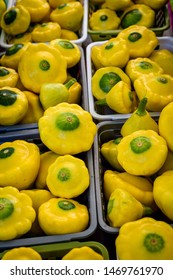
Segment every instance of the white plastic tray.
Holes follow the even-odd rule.
[[[81,58],[80,61],[76,67],[74,71],[77,71],[76,76],[78,76],[78,80],[79,82],[82,86],[82,92],[81,101],[80,105],[83,106],[81,107],[88,111],[89,106],[88,104],[87,87],[86,72],[85,61],[84,52],[83,48],[79,45],[78,46],[81,54]],[[8,126],[4,126],[0,125],[0,138],[2,133],[16,131],[21,131],[25,130],[38,128],[38,123],[31,123],[27,124],[19,124]]]
[[[44,234],[39,234],[39,235],[29,232],[26,234],[14,239],[5,241],[0,241],[0,252],[5,249],[17,247],[39,245],[48,244],[57,242],[57,243],[70,241],[81,240],[85,240],[95,232],[97,228],[97,218],[96,205],[95,186],[94,175],[93,162],[93,158],[92,149],[87,152],[81,153],[80,156],[85,162],[90,174],[90,184],[88,189],[79,196],[75,198],[79,203],[84,204],[88,209],[90,217],[88,227],[84,230],[80,232],[65,234],[48,235]],[[40,139],[40,134],[38,129],[30,129],[32,130],[18,131],[8,132],[0,135],[0,144],[5,142],[9,142],[17,140],[23,140],[27,141],[31,143],[35,143],[39,146],[40,152],[47,150],[43,144]]]
[[[121,136],[120,130],[125,121],[126,120],[117,120],[115,121],[103,121],[98,123],[97,126],[97,133],[94,140],[93,152],[94,156],[94,171],[95,175],[96,197],[96,203],[98,219],[98,223],[101,229],[105,232],[106,232],[110,234],[115,234],[119,233],[119,227],[113,227],[108,223],[107,216],[107,203],[108,203],[105,198],[103,186],[103,178],[105,170],[113,170],[112,168],[109,164],[104,158],[101,153],[101,146],[105,143],[113,139],[115,139]],[[157,220],[164,221],[173,226],[173,224],[171,220],[170,220],[158,209],[158,211],[151,216]],[[153,117],[154,121],[158,121],[158,117]]]
[[[84,13],[81,28],[79,31],[79,38],[75,40],[72,40],[72,42],[78,45],[82,45],[83,42],[87,39],[88,25],[88,0],[80,0],[80,1],[84,8]],[[11,44],[9,44],[8,41],[8,35],[2,29],[0,41],[0,46],[4,48],[8,48],[13,45]],[[8,3],[7,8],[9,8],[13,6],[15,6],[16,0],[9,0]]]
[[[91,59],[91,53],[92,49],[94,46],[98,46],[103,44],[107,41],[100,41],[98,42],[93,42],[88,45],[86,49],[86,69],[87,75],[88,93],[89,111],[95,120],[99,121],[114,120],[121,120],[129,118],[130,114],[119,114],[112,110],[107,107],[109,106],[95,106],[95,101],[96,101],[92,93],[92,89],[91,80],[94,72],[94,68]],[[166,36],[164,37],[158,37],[159,41],[159,48],[162,49],[167,49],[173,52],[173,37]],[[159,116],[160,112],[150,112],[151,116],[155,117]]]

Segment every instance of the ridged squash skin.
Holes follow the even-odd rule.
[[[173,114],[173,102],[170,102],[169,104],[164,107],[160,114],[158,122],[159,130],[159,134],[165,139],[170,150],[173,151],[173,128],[172,124]]]

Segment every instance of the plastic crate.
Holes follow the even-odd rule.
[[[87,31],[88,25],[88,1],[86,0],[80,0],[80,1],[84,8],[84,12],[83,19],[81,25],[81,27],[79,31],[79,38],[75,40],[72,40],[72,42],[77,44],[78,45],[82,45],[82,44],[86,39],[88,35],[88,29]],[[2,30],[1,35],[0,41],[0,45],[4,48],[8,48],[13,45],[8,43],[10,36],[7,34]],[[16,0],[9,0],[8,4],[8,8],[15,6]]]
[[[84,241],[86,242],[72,241],[74,242],[69,242],[50,244],[36,246],[32,246],[32,248],[38,252],[41,256],[43,260],[61,260],[64,255],[74,248],[79,248],[85,246],[87,246],[91,248],[96,252],[102,255],[104,259],[105,260],[109,260],[109,254],[105,246],[98,242],[94,241]],[[6,250],[0,253],[0,259],[2,259],[2,257],[6,251]]]
[[[88,93],[89,111],[93,117],[96,121],[115,120],[127,119],[131,114],[119,114],[112,110],[107,106],[100,106],[95,104],[96,99],[95,98],[92,93],[92,87],[91,80],[93,75],[95,71],[93,64],[91,60],[91,52],[93,47],[102,45],[102,44],[107,41],[101,41],[97,42],[93,42],[88,45],[86,51],[86,65],[87,75]],[[161,49],[167,49],[173,52],[173,38],[168,36],[164,36],[166,37],[158,37],[159,41],[159,45],[158,48]],[[151,116],[157,116],[161,113],[157,112],[150,112]]]
[[[153,30],[157,36],[163,36],[164,31],[166,31],[170,26],[170,21],[169,17],[168,10],[167,6],[164,6],[163,8],[157,11],[156,10],[155,25],[151,30]],[[91,29],[90,28],[88,24],[88,33],[90,36],[92,41],[101,41],[108,40],[114,37],[116,37],[121,30],[122,29],[113,30],[101,31],[95,31]],[[97,10],[97,6],[91,5],[89,5],[89,7],[88,12],[89,10],[88,16],[88,20],[89,18],[93,12]],[[89,25],[89,20],[88,23]]]
[[[50,235],[52,236],[45,235],[41,236],[37,236],[30,232],[29,232],[20,238],[8,241],[0,241],[0,251],[10,248],[14,247],[25,246],[37,245],[64,242],[85,239],[94,233],[97,227],[96,201],[95,190],[94,172],[93,167],[93,158],[92,150],[75,155],[84,160],[89,171],[90,177],[90,184],[87,190],[82,194],[75,199],[79,202],[87,206],[89,213],[90,218],[88,227],[84,231],[75,233],[58,235]],[[31,130],[22,130],[18,132],[16,131],[11,132],[7,132],[1,135],[0,136],[0,144],[6,142],[13,141],[19,139],[27,140],[29,142],[37,144],[41,152],[48,150],[48,148],[41,142],[39,133],[38,129],[33,129]]]
[[[103,187],[103,175],[106,169],[107,170],[114,170],[104,158],[101,153],[100,150],[101,145],[106,142],[121,136],[120,133],[121,126],[123,125],[124,121],[122,120],[119,120],[115,121],[104,121],[97,124],[98,130],[94,143],[94,165],[95,175],[96,195],[97,207],[98,219],[98,223],[101,229],[105,232],[112,234],[118,234],[119,230],[118,226],[115,228],[110,226],[106,218],[107,207],[107,203],[104,196]],[[172,223],[162,212],[158,210],[157,212],[153,214],[153,218],[157,219],[158,220],[162,220],[168,222],[169,224],[173,224]],[[157,118],[153,118],[157,121],[159,119]]]
[[[83,48],[80,46],[78,46],[81,53],[81,58],[79,63],[75,66],[68,70],[68,72],[72,74],[72,76],[76,78],[79,83],[81,83],[82,87],[81,102],[80,106],[81,105],[85,110],[88,110],[87,88],[86,73],[85,61]],[[28,129],[38,128],[38,123],[32,123],[30,124],[19,124],[8,126],[4,126],[0,125],[0,135],[5,132],[16,131]]]

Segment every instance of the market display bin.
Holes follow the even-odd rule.
[[[86,72],[85,62],[84,51],[82,47],[80,46],[78,46],[81,54],[81,58],[78,64],[73,67],[70,69],[68,69],[68,72],[80,83],[82,87],[81,100],[79,105],[80,105],[86,110],[88,110],[88,104],[87,91]],[[18,124],[7,126],[0,125],[0,135],[3,133],[13,131],[25,130],[29,129],[38,128],[38,123],[34,123],[22,124],[18,123]]]
[[[78,45],[82,45],[83,42],[87,39],[88,33],[88,1],[86,0],[80,0],[81,4],[83,5],[84,11],[83,18],[81,24],[81,26],[78,33],[78,39],[72,40],[72,42],[77,44]],[[10,35],[6,34],[2,29],[0,41],[0,45],[4,48],[8,48],[9,47],[13,45],[9,43],[10,37]],[[8,1],[8,5],[7,7],[9,8],[13,6],[15,6],[16,0],[10,0]]]
[[[89,212],[89,222],[88,226],[84,231],[75,233],[68,234],[50,235],[52,236],[46,235],[39,235],[29,232],[23,236],[20,237],[13,240],[5,241],[0,241],[0,251],[10,248],[22,246],[29,246],[46,244],[55,243],[66,242],[78,240],[78,241],[83,240],[91,236],[95,231],[97,227],[96,201],[95,190],[95,186],[93,164],[93,158],[92,149],[87,152],[83,152],[75,156],[83,159],[89,171],[90,179],[90,184],[86,191],[79,196],[75,198],[78,202],[84,204],[87,208]],[[28,141],[28,142],[37,144],[41,152],[47,151],[49,149],[41,142],[38,129],[33,129],[29,130],[23,130],[3,133],[0,137],[0,144],[20,139]]]
[[[115,120],[127,119],[131,114],[121,114],[117,113],[109,108],[106,104],[101,106],[96,104],[96,100],[92,93],[92,77],[95,72],[95,69],[93,64],[91,60],[91,52],[93,47],[96,46],[100,46],[105,42],[101,41],[99,42],[93,42],[88,45],[86,49],[86,65],[87,77],[88,93],[89,111],[93,117],[96,121]],[[163,36],[165,37],[158,37],[159,43],[158,49],[165,49],[169,50],[173,53],[173,38],[168,36]],[[150,112],[151,116],[155,117],[159,116],[160,112]]]
[[[97,124],[98,130],[94,143],[94,165],[95,175],[96,195],[98,219],[98,221],[99,227],[106,233],[114,235],[119,233],[119,227],[111,227],[108,222],[107,217],[107,201],[106,201],[103,189],[103,175],[106,170],[115,170],[111,166],[104,158],[101,153],[100,149],[102,144],[121,136],[120,131],[121,128],[124,122],[124,120],[117,120],[115,121],[104,121]],[[167,222],[172,225],[172,222],[159,210],[151,216],[157,220],[162,220]],[[156,122],[159,119],[155,117]]]
[[[73,241],[71,242],[66,242],[50,244],[40,245],[33,246],[30,248],[32,248],[40,254],[43,260],[61,260],[64,255],[74,248],[80,248],[84,246],[87,246],[91,248],[96,252],[102,255],[104,259],[105,260],[109,260],[109,254],[107,248],[102,244],[98,242],[94,241],[80,241],[82,242],[77,241]],[[9,250],[5,250],[1,252],[0,253],[0,259],[2,259],[3,255]]]
[[[150,29],[153,30],[157,36],[163,36],[164,32],[165,31],[169,29],[170,24],[170,20],[167,6],[164,6],[163,8],[157,11],[156,10],[155,22],[154,27]],[[105,30],[107,31],[102,30],[98,31],[92,30],[89,26],[89,20],[88,22],[88,33],[90,36],[90,37],[93,42],[100,41],[104,41],[112,38],[117,36],[120,31],[121,33],[121,29],[113,30]],[[97,5],[90,4],[88,10],[89,11],[88,15],[88,19],[90,18],[91,14],[97,10],[98,9]]]

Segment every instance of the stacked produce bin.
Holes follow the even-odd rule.
[[[27,111],[29,118],[23,119],[22,115],[16,117],[21,109],[23,110],[25,103],[20,105],[13,113],[7,113],[8,105],[13,105],[13,102],[7,105],[1,117],[0,134],[1,152],[9,150],[12,144],[32,144],[40,154],[40,167],[34,167],[37,169],[36,173],[28,186],[22,186],[17,180],[18,174],[17,170],[20,168],[21,180],[27,176],[27,172],[32,174],[32,167],[35,163],[31,161],[28,167],[28,171],[22,169],[23,155],[19,153],[16,159],[18,166],[12,177],[16,180],[16,185],[19,190],[19,195],[23,191],[27,196],[37,195],[36,204],[33,202],[36,217],[34,223],[25,231],[20,231],[20,233],[12,236],[2,235],[0,243],[1,258],[4,259],[4,255],[8,250],[23,247],[32,248],[40,254],[42,259],[62,259],[68,252],[74,248],[88,248],[92,251],[84,251],[83,254],[87,253],[93,257],[98,257],[102,259],[108,259],[109,255],[107,249],[97,241],[86,241],[96,231],[97,223],[95,187],[93,161],[93,156],[91,147],[96,130],[96,125],[92,120],[88,111],[86,72],[84,52],[82,44],[87,37],[88,7],[87,1],[80,1],[80,8],[83,7],[83,16],[79,15],[82,19],[78,30],[73,32],[74,40],[62,39],[63,43],[72,50],[72,54],[68,63],[68,72],[69,77],[65,77],[69,86],[62,88],[61,78],[58,84],[62,89],[62,98],[59,103],[68,99],[69,109],[71,113],[79,111],[79,117],[83,123],[83,132],[87,125],[89,134],[87,139],[82,140],[82,136],[88,136],[83,134],[79,139],[69,139],[69,146],[76,146],[77,150],[72,152],[68,151],[61,154],[62,158],[67,154],[71,155],[70,160],[75,159],[76,163],[71,165],[77,170],[72,171],[74,183],[79,189],[74,195],[75,201],[68,195],[64,197],[65,205],[69,203],[75,207],[76,202],[79,207],[78,212],[71,214],[72,221],[68,221],[66,216],[59,218],[67,224],[63,226],[59,224],[59,234],[54,231],[55,224],[48,225],[53,231],[49,232],[45,232],[38,222],[38,205],[44,202],[51,198],[59,196],[51,193],[45,184],[45,174],[49,166],[59,155],[50,148],[43,142],[38,125],[39,118],[43,116],[44,111],[51,105],[46,102],[58,102],[52,98],[51,100],[45,99],[44,91],[41,99],[36,88],[30,89],[23,86],[20,90],[28,93],[35,101],[27,104],[31,111]],[[2,50],[1,59],[1,69],[12,69],[15,62],[13,73],[17,73],[19,59],[15,57],[17,52],[21,50],[24,45],[21,38],[19,42],[19,36],[14,35],[2,28],[1,37],[1,46]],[[38,47],[37,52],[38,57],[42,60],[42,54],[46,61],[53,52],[49,51],[49,42],[44,42],[29,42],[30,46]],[[52,77],[56,78],[63,71],[64,63],[63,59],[56,61],[56,56],[48,60],[55,64],[55,68],[52,73]],[[12,85],[4,82],[2,89],[2,98],[6,96],[6,92],[12,92],[18,87],[15,83]],[[7,11],[15,9],[17,5],[16,1],[8,1],[6,9]],[[14,186],[14,182],[7,181],[3,185],[1,176],[1,186],[4,191],[6,186]],[[77,223],[80,228],[75,228],[75,220],[77,218]],[[48,5],[47,1],[40,1],[41,5],[45,4]],[[8,56],[12,55],[10,65],[8,61]],[[9,165],[8,177],[12,170]],[[16,43],[12,43],[12,39],[18,39]],[[37,84],[37,75],[35,83],[40,87],[39,81]],[[12,218],[11,223],[11,231],[13,227]],[[23,230],[25,227],[25,222],[23,221]],[[29,53],[28,60],[32,59]],[[79,176],[84,176],[83,181]],[[64,75],[67,76],[67,68]],[[77,183],[77,175],[80,182]],[[48,139],[48,142],[55,141]],[[85,147],[80,149],[80,145]],[[49,88],[50,95],[52,90]],[[8,196],[8,187],[7,189],[7,198]],[[51,82],[55,81],[50,78]],[[67,65],[65,61],[65,69]],[[43,52],[38,52],[42,49]],[[76,164],[78,161],[78,168]]]
[[[143,234],[140,223],[151,223],[151,229],[156,227],[155,235],[148,242],[154,244],[153,259],[173,259],[173,242],[172,215],[162,193],[163,201],[158,197],[156,185],[163,173],[168,170],[173,170],[172,157],[172,136],[167,135],[163,127],[164,114],[163,109],[173,102],[173,94],[171,90],[173,83],[173,41],[170,24],[171,16],[168,10],[168,1],[159,1],[155,7],[150,7],[145,0],[137,1],[82,0],[78,1],[58,0],[34,0],[29,2],[24,0],[8,0],[2,13],[0,45],[1,49],[0,66],[1,70],[0,83],[0,203],[0,216],[2,227],[6,227],[6,232],[0,230],[0,259],[8,259],[8,252],[22,247],[33,249],[38,255],[33,254],[33,258],[48,260],[79,259],[115,260],[120,259],[151,259],[150,253],[143,254],[143,247],[138,255],[138,240],[142,243]],[[24,222],[21,230],[19,218],[15,217],[16,225],[12,225],[15,206],[9,198],[15,195],[20,202],[19,212],[23,211],[22,198],[28,202],[31,213],[28,228]],[[133,134],[142,142],[133,145],[145,145],[147,151],[151,149],[149,160],[143,168],[144,150],[135,152],[134,161],[130,154],[128,145],[124,144],[127,137],[138,131],[144,134]],[[32,145],[37,152],[37,157],[30,160],[19,150],[19,145]],[[132,253],[125,225],[134,235],[138,235],[136,248]],[[116,16],[117,26],[102,29],[97,27],[109,20],[109,14]],[[155,101],[150,101],[149,92],[145,85],[149,76],[154,89]],[[146,10],[151,12],[151,26],[145,26],[145,22],[138,25]],[[19,18],[18,9],[26,15],[22,28],[21,23],[15,27],[15,22]],[[169,251],[160,249],[160,239],[165,243],[169,242]],[[126,39],[133,34],[133,49],[132,53]],[[4,78],[11,72],[17,79],[11,83]],[[131,62],[139,61],[133,74]],[[159,81],[162,88],[157,96],[158,85],[155,85],[155,80]],[[122,245],[129,246],[128,255],[122,250]],[[39,18],[35,13],[36,3],[40,12]],[[28,174],[33,172],[33,176],[28,183],[24,183],[29,178]],[[171,206],[171,195],[168,182],[169,203]],[[135,21],[127,26],[128,22],[132,20],[131,15],[135,16]],[[97,12],[102,12],[100,23],[98,19]],[[173,174],[169,173],[165,179],[169,180]],[[162,240],[164,230],[169,233]],[[130,121],[138,115],[138,121]],[[16,233],[10,234],[14,226]],[[142,155],[140,162],[136,156]],[[141,37],[142,43],[136,43]],[[124,128],[128,121],[132,123]],[[161,56],[159,64],[157,55]],[[8,165],[8,173],[4,170]],[[147,130],[152,133],[146,135]],[[157,249],[161,251],[157,256]],[[62,20],[63,11],[65,15]],[[14,27],[10,29],[12,23]]]
[[[159,194],[157,192],[158,187],[157,183],[164,171],[173,169],[165,160],[152,171],[147,171],[147,166],[144,167],[147,156],[147,148],[143,154],[139,149],[143,145],[141,136],[145,138],[146,130],[155,131],[163,137],[161,125],[162,121],[161,112],[166,105],[172,101],[171,99],[163,105],[161,101],[163,92],[160,86],[156,86],[153,78],[153,84],[149,82],[150,77],[164,77],[172,80],[171,66],[167,69],[162,65],[165,71],[150,65],[154,62],[159,62],[154,59],[154,54],[160,53],[160,57],[163,63],[164,52],[172,55],[173,43],[171,33],[166,33],[170,23],[168,16],[167,6],[157,7],[155,11],[155,21],[153,25],[145,27],[134,24],[127,26],[130,19],[130,12],[137,12],[141,5],[149,1],[136,1],[134,6],[130,4],[129,8],[117,9],[115,15],[120,15],[117,29],[105,30],[99,30],[99,24],[104,27],[109,26],[109,8],[113,11],[113,6],[124,5],[126,1],[120,3],[109,1],[92,1],[89,11],[90,15],[88,32],[91,37],[91,41],[86,50],[87,75],[89,102],[89,110],[96,122],[98,129],[94,144],[94,160],[98,221],[100,228],[109,236],[115,236],[111,246],[115,246],[118,259],[129,259],[172,258],[168,251],[167,258],[164,254],[160,256],[147,254],[150,249],[140,245],[145,240],[147,233],[143,234],[142,226],[145,231],[150,222],[157,221],[163,221],[172,228],[172,219],[168,213],[162,199],[158,199]],[[151,207],[153,211],[146,214],[132,202],[133,197],[144,206]],[[137,193],[145,190],[152,195],[152,199],[144,202],[145,193],[140,197]],[[158,161],[155,152],[147,163],[148,167]],[[134,150],[131,142],[140,141]],[[123,44],[122,38],[126,40],[127,48]],[[138,82],[143,79],[144,83],[138,86]],[[101,20],[97,21],[99,12]],[[153,207],[153,203],[157,205],[155,210]],[[158,74],[149,74],[154,71]],[[152,98],[155,103],[152,107]],[[127,28],[122,28],[125,23]],[[171,93],[171,88],[166,95]],[[127,56],[130,51],[130,58]],[[157,19],[161,16],[161,21]],[[142,67],[143,63],[147,67]],[[140,153],[142,153],[140,162]]]

